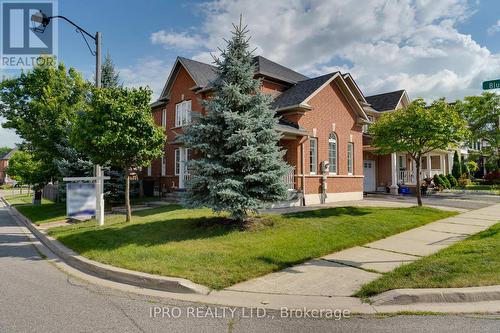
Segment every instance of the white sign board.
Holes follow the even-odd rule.
[[[96,183],[67,183],[67,216],[71,218],[80,217],[87,217],[96,215]]]

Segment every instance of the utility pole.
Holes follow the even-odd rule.
[[[41,10],[31,16],[31,22],[41,24],[33,29],[33,30],[42,34],[52,19],[62,19],[75,27],[77,32],[81,34],[90,50],[91,54],[95,56],[96,60],[95,79],[95,88],[101,88],[101,73],[102,69],[101,64],[101,51],[102,37],[100,32],[96,32],[95,36],[93,36],[88,32],[66,17],[61,15],[49,16],[45,15]],[[95,180],[96,188],[96,218],[100,226],[104,225],[104,199],[103,195],[104,189],[104,180],[110,178],[104,176],[100,165],[94,165],[94,177],[71,177],[65,178],[69,181],[84,180]],[[95,42],[95,52],[90,49],[86,36],[94,40]]]
[[[96,177],[96,218],[100,226],[104,225],[104,193],[104,183],[102,169],[100,165],[95,165],[95,172],[94,176]],[[96,58],[95,83],[96,88],[101,88],[101,73],[102,69],[101,62],[101,33],[96,31],[95,40],[96,51],[95,54]]]

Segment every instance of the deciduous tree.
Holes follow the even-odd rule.
[[[142,88],[137,89],[115,88],[95,88],[93,92],[88,109],[80,114],[73,128],[71,140],[77,149],[91,158],[94,163],[103,165],[108,163],[112,166],[121,168],[124,172],[126,185],[125,198],[127,212],[126,217],[127,222],[131,221],[131,214],[129,190],[129,177],[131,169],[144,167],[150,164],[152,160],[162,156],[165,139],[163,129],[155,124],[152,116],[150,106],[151,90]]]
[[[428,107],[423,99],[417,99],[411,103],[408,107],[388,113],[384,113],[370,128],[370,132],[373,137],[373,145],[378,147],[380,153],[405,152],[409,154],[415,162],[416,168],[416,190],[418,206],[422,205],[420,188],[421,182],[420,176],[421,164],[421,156],[434,150],[443,150],[459,144],[467,135],[466,122],[453,107],[441,99],[434,102]]]

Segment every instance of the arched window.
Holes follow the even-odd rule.
[[[337,174],[337,159],[338,151],[337,147],[338,147],[337,135],[333,132],[332,131],[329,135],[328,143],[329,151],[329,173],[332,174]]]

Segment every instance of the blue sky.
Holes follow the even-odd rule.
[[[442,96],[452,99],[479,93],[481,80],[500,77],[500,0],[441,0],[437,1],[421,0],[396,1],[388,0],[366,0],[361,7],[358,0],[346,1],[287,0],[279,1],[260,0],[176,1],[88,0],[84,1],[58,0],[58,12],[79,24],[90,32],[101,31],[103,35],[103,52],[108,50],[126,86],[149,85],[158,96],[177,54],[203,61],[210,61],[209,53],[223,44],[222,38],[226,36],[241,12],[253,36],[252,42],[257,49],[257,53],[311,76],[318,75],[339,69],[351,72],[366,95],[403,88],[408,90],[411,97],[437,98]],[[69,24],[59,20],[59,60],[83,72],[91,80],[94,70],[94,60],[81,37]],[[12,145],[19,140],[10,132],[0,128],[0,145]]]

